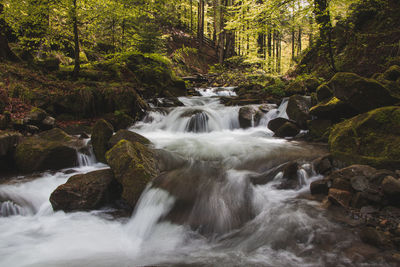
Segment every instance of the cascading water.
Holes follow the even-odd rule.
[[[150,138],[156,149],[163,151],[171,166],[149,185],[141,197],[131,218],[125,219],[111,218],[104,210],[72,213],[53,212],[48,199],[53,190],[73,175],[107,167],[92,161],[88,155],[81,154],[80,167],[62,172],[42,174],[39,178],[19,177],[0,185],[0,266],[201,266],[386,266],[377,259],[367,262],[361,255],[354,261],[350,261],[347,256],[348,249],[357,245],[357,239],[352,232],[328,219],[315,202],[302,198],[312,181],[320,177],[315,174],[308,160],[324,152],[317,147],[276,138],[265,128],[270,119],[285,115],[285,100],[279,108],[264,114],[258,126],[244,130],[239,128],[238,115],[239,107],[224,107],[215,96],[233,95],[232,88],[207,89],[198,90],[203,97],[179,98],[185,106],[172,109],[168,112],[151,111],[144,122],[140,122],[130,129]],[[290,162],[295,162],[295,189],[280,189],[287,176],[284,169]]]

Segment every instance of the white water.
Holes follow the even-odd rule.
[[[81,166],[73,169],[74,174],[63,172],[45,173],[36,178],[21,177],[0,185],[1,212],[0,217],[0,266],[151,266],[342,266],[359,265],[348,261],[344,252],[355,238],[351,233],[331,222],[318,209],[316,203],[297,197],[308,191],[309,183],[318,178],[307,162],[298,169],[298,178],[302,186],[301,190],[277,190],[276,186],[280,183],[283,175],[279,172],[271,183],[255,186],[249,183],[248,176],[258,174],[279,163],[304,157],[309,148],[299,143],[273,138],[263,122],[259,127],[243,130],[238,128],[238,107],[223,107],[216,98],[193,97],[179,99],[187,106],[177,108],[167,115],[155,112],[150,113],[154,120],[149,123],[137,123],[132,129],[150,139],[157,148],[173,152],[188,160],[196,172],[189,172],[189,176],[199,177],[199,192],[189,220],[208,221],[211,233],[202,235],[187,224],[175,224],[163,219],[173,208],[178,199],[166,191],[149,185],[139,201],[131,218],[125,219],[114,219],[105,210],[73,213],[53,212],[48,200],[51,193],[56,187],[65,183],[72,175],[107,167],[101,164],[95,164],[90,156],[80,155]],[[182,113],[194,109],[199,109],[208,115],[208,132],[196,133],[186,131],[187,117],[179,117]],[[242,217],[244,207],[254,215],[244,222]],[[265,121],[277,115],[277,109],[273,115],[265,114]],[[360,262],[366,266],[376,266],[375,262]],[[284,110],[281,106],[279,115],[284,116]],[[191,190],[189,183],[184,189]]]

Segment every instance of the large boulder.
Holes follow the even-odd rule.
[[[14,164],[14,157],[15,149],[18,144],[22,138],[22,136],[20,133],[16,132],[0,131],[0,173],[12,169]]]
[[[248,128],[252,127],[254,123],[254,118],[257,112],[255,108],[251,106],[245,106],[239,109],[239,119],[240,127],[245,129]]]
[[[15,158],[16,165],[19,171],[26,173],[37,171],[52,170],[56,170],[78,165],[77,164],[77,151],[83,144],[82,142],[68,135],[60,129],[55,128],[49,131],[44,132],[38,136],[35,136],[23,139],[16,149]]]
[[[113,113],[109,113],[104,116],[105,120],[109,122],[113,127],[115,131],[121,130],[122,129],[126,129],[134,124],[134,119],[130,116],[125,113],[126,112],[121,111],[117,111]]]
[[[115,134],[113,135],[109,141],[109,147],[111,148],[115,146],[119,141],[124,140],[130,141],[132,143],[136,142],[140,143],[144,145],[148,145],[152,142],[145,137],[137,133],[127,130],[120,130]]]
[[[397,169],[400,165],[400,107],[384,107],[362,114],[338,124],[334,126],[329,138],[329,146],[332,153],[335,158],[340,160],[349,164],[366,164],[381,168]]]
[[[72,176],[65,184],[61,185],[51,194],[50,199],[52,206],[55,211],[60,210],[67,212],[71,211],[90,210],[96,209],[111,202],[119,197],[120,193],[120,186],[113,177],[113,172],[109,169],[108,169],[91,172],[86,174],[80,174]]]
[[[389,81],[395,81],[399,79],[400,77],[400,66],[396,65],[394,65],[390,67],[383,73],[383,78]]]
[[[332,91],[326,83],[325,83],[318,87],[316,92],[318,101],[322,102],[322,101],[330,99],[333,97],[333,93]]]
[[[349,104],[335,97],[330,98],[332,99],[325,100],[314,106],[310,110],[310,115],[317,117],[318,119],[329,120],[334,122],[338,122],[343,119],[350,118],[356,115],[357,111],[352,108]]]
[[[279,129],[275,131],[275,136],[283,138],[284,137],[294,137],[300,133],[300,130],[297,125],[289,121],[287,122],[285,122]]]
[[[382,186],[383,193],[387,196],[389,200],[391,200],[397,204],[398,206],[399,202],[398,202],[400,199],[400,183],[399,179],[396,179],[392,176],[388,176],[384,178],[384,179],[381,186]]]
[[[147,147],[137,142],[132,143],[126,140],[122,140],[106,153],[107,164],[110,166],[114,174],[116,180],[121,184],[123,189],[122,193],[122,197],[131,207],[135,207],[137,201],[148,183],[159,174],[154,153]]]
[[[271,119],[273,120],[269,121],[268,126],[269,129],[274,132],[278,130],[281,127],[287,122],[294,122],[282,117],[277,117],[279,118]]]
[[[329,82],[329,86],[334,92],[335,97],[347,103],[356,110],[361,113],[384,106],[388,106],[400,101],[391,95],[389,91],[381,84],[375,80],[361,77],[353,73],[337,73]]]
[[[332,122],[330,120],[316,119],[317,120],[312,120],[307,122],[309,131],[309,136],[314,140],[319,141],[323,141],[327,142],[329,137],[329,133],[332,126]]]
[[[41,130],[45,131],[54,128],[55,124],[55,119],[47,114],[47,112],[39,108],[33,108],[27,115],[23,120],[26,129],[29,129],[29,126],[32,125],[37,127]]]
[[[109,147],[108,148],[108,143],[113,134],[114,130],[112,125],[106,121],[102,119],[98,121],[97,121],[94,126],[92,130],[91,143],[92,141],[93,150],[97,160],[101,162],[106,163],[106,160],[105,155]]]
[[[311,98],[298,95],[294,95],[289,98],[287,107],[286,112],[289,118],[292,120],[296,121],[296,122],[302,129],[306,129],[307,125],[307,120],[311,119],[309,112],[310,112],[311,102]]]

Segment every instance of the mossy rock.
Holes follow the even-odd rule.
[[[295,121],[302,129],[306,129],[307,122],[310,118],[310,113],[309,115],[311,104],[311,98],[309,97],[302,96],[298,95],[294,95],[289,98],[287,107],[286,112],[288,116],[290,119]]]
[[[106,163],[106,160],[105,155],[109,147],[108,148],[108,143],[114,132],[113,126],[108,122],[102,119],[98,121],[97,121],[94,126],[92,130],[92,133],[91,140],[94,152],[95,155],[97,160],[101,162]]]
[[[60,141],[55,141],[47,140],[38,136],[26,138],[16,147],[15,160],[18,170],[24,173],[29,173],[37,171],[52,170],[57,170],[69,167],[77,166],[77,154],[76,149],[66,142]]]
[[[381,84],[375,80],[364,78],[353,73],[342,73],[338,73],[329,81],[328,86],[333,90],[335,97],[345,102],[360,113],[366,112],[370,110],[384,106],[393,105],[400,100],[391,95],[390,91]]]
[[[326,83],[324,83],[318,87],[316,92],[318,101],[321,102],[332,98],[333,97],[333,93],[332,91]]]
[[[398,169],[400,165],[400,107],[384,107],[362,114],[338,124],[334,126],[329,138],[329,146],[333,156],[343,162],[350,164],[365,164],[380,168]]]
[[[59,186],[50,196],[50,201],[54,210],[62,210],[66,212],[74,211],[91,210],[99,208],[104,205],[109,204],[120,196],[120,185],[114,180],[113,172],[109,169],[108,169],[91,172],[86,174],[81,174],[75,175],[68,179],[67,183]]]
[[[126,129],[134,124],[134,119],[122,111],[117,111],[113,113],[109,113],[104,116],[105,120],[106,120],[111,123],[114,128],[115,132],[116,131],[123,129]]]
[[[287,122],[285,122],[279,129],[275,131],[275,136],[280,137],[294,137],[298,134],[300,133],[300,129],[297,126],[297,125],[289,121]]]
[[[317,117],[319,119],[325,119],[330,120],[334,122],[338,122],[344,119],[352,117],[357,114],[357,111],[353,109],[350,105],[343,101],[335,97],[330,98],[332,99],[325,100],[310,109],[310,115]]]
[[[39,136],[43,139],[50,141],[57,142],[69,142],[73,140],[73,138],[65,132],[62,130],[58,128],[54,128],[54,129],[40,133]]]
[[[113,171],[115,178],[123,187],[122,198],[132,207],[134,208],[143,191],[149,182],[159,174],[153,152],[145,146],[137,142],[132,143],[126,140],[121,140],[111,149],[107,152],[106,156],[107,162]]]
[[[285,93],[287,96],[298,95],[302,95],[306,93],[307,92],[307,88],[304,83],[305,82],[299,81],[295,81],[291,83],[285,88]]]
[[[113,135],[109,141],[109,147],[114,147],[118,142],[122,140],[126,140],[132,142],[132,143],[137,142],[143,145],[147,145],[151,144],[150,140],[149,140],[145,137],[137,133],[127,130],[120,130],[114,135]]]
[[[309,134],[312,139],[316,141],[322,141],[326,142],[329,138],[329,134],[332,126],[332,122],[329,120],[323,120],[318,119],[314,120],[308,121],[308,124]]]
[[[396,65],[394,65],[388,68],[383,74],[383,78],[389,81],[395,81],[399,79],[400,77],[400,66]]]

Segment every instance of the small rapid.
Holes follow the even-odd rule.
[[[220,103],[219,96],[235,96],[233,88],[208,88],[197,90],[203,96],[178,98],[185,106],[150,111],[144,120],[133,125],[130,129],[150,139],[155,150],[162,151],[168,166],[163,173],[146,187],[130,218],[113,217],[111,207],[89,212],[54,212],[49,201],[50,193],[73,175],[109,167],[96,162],[92,152],[78,154],[79,166],[65,170],[41,173],[31,177],[16,177],[0,184],[0,266],[105,266],[321,266],[386,266],[379,259],[368,261],[360,255],[355,262],[348,258],[348,251],[360,241],[352,232],[329,219],[316,202],[307,199],[310,183],[322,177],[313,170],[311,160],[324,153],[326,148],[304,143],[275,138],[266,126],[271,119],[286,116],[286,99],[280,106],[265,112],[257,125],[246,129],[239,128],[238,114],[240,107],[226,107]],[[295,166],[291,175],[287,173],[291,166]]]

